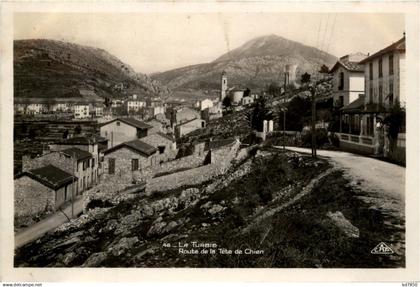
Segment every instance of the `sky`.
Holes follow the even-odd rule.
[[[338,57],[354,52],[373,53],[402,38],[405,27],[404,14],[336,13],[190,13],[31,13],[14,13],[14,39],[53,39],[101,48],[109,52],[134,68],[137,72],[146,73],[160,72],[189,65],[210,62],[227,52],[240,46],[253,38],[265,35],[274,34],[321,49]]]

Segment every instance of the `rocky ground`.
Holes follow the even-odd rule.
[[[86,214],[34,242],[16,250],[15,266],[84,267],[308,267],[404,267],[404,254],[384,255],[374,255],[369,252],[388,235],[398,236],[405,231],[383,223],[387,216],[360,199],[364,192],[355,184],[351,183],[342,176],[342,172],[324,160],[313,160],[307,155],[264,148],[252,156],[237,163],[225,174],[205,184],[170,190],[147,197],[143,194],[127,194],[113,206],[92,209]]]

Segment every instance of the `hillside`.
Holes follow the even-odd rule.
[[[26,98],[50,98],[90,96],[94,93],[102,97],[114,97],[133,92],[148,95],[165,95],[169,93],[167,89],[145,75],[137,74],[132,68],[104,50],[60,41],[38,39],[36,40],[14,40],[14,91],[15,97]]]
[[[275,35],[269,35],[253,39],[241,46],[221,56],[214,61],[210,63],[201,64],[189,66],[153,75],[152,78],[158,80],[173,90],[192,89],[219,89],[220,75],[224,69],[227,73],[229,86],[240,85],[258,89],[263,88],[273,82],[282,82],[284,68],[286,64],[297,65],[296,75],[298,79],[305,71],[312,72],[314,66],[320,67],[323,64],[330,66],[336,61],[336,57],[312,47],[307,46]]]

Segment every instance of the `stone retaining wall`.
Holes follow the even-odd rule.
[[[210,180],[215,177],[225,173],[230,168],[232,160],[236,157],[240,145],[239,141],[234,144],[225,148],[221,148],[217,150],[217,157],[219,161],[208,165],[202,166],[188,170],[175,173],[147,180],[146,191],[149,194],[156,192],[178,188],[184,186],[197,185]]]

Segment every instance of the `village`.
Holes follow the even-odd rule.
[[[317,71],[297,71],[297,65],[287,64],[282,72],[284,78],[276,87],[263,90],[247,88],[243,83],[230,82],[229,71],[220,70],[219,90],[206,93],[207,97],[195,99],[165,98],[138,93],[122,93],[114,98],[102,98],[89,91],[80,91],[81,98],[15,98],[15,149],[14,207],[16,248],[21,248],[28,244],[38,244],[41,237],[58,231],[65,232],[81,224],[88,224],[95,210],[108,210],[136,197],[145,200],[181,192],[175,207],[170,200],[159,207],[136,206],[141,209],[138,222],[149,215],[170,210],[174,214],[180,209],[182,197],[184,208],[192,205],[193,200],[202,198],[198,189],[212,190],[210,194],[251,172],[250,158],[262,158],[283,151],[288,163],[303,168],[326,171],[326,163],[316,157],[323,156],[322,150],[351,152],[373,160],[395,163],[401,166],[405,164],[405,36],[371,54],[359,51],[340,57],[332,67],[318,67]],[[146,231],[148,236],[164,235],[188,222],[181,218],[165,223],[160,215]],[[81,261],[72,255],[63,259],[68,265],[99,266],[106,261],[103,253],[94,253]],[[210,216],[216,217],[230,208],[222,204],[209,204],[205,208]],[[340,228],[349,232],[354,227],[335,213],[341,220]],[[312,147],[312,157],[285,152],[298,152]],[[136,236],[123,242],[128,249],[138,243]],[[300,101],[309,103],[306,110],[295,105]],[[247,252],[262,255],[264,251],[253,250],[252,245]],[[114,91],[124,90],[124,85],[113,86]],[[154,252],[149,248],[140,257]]]

